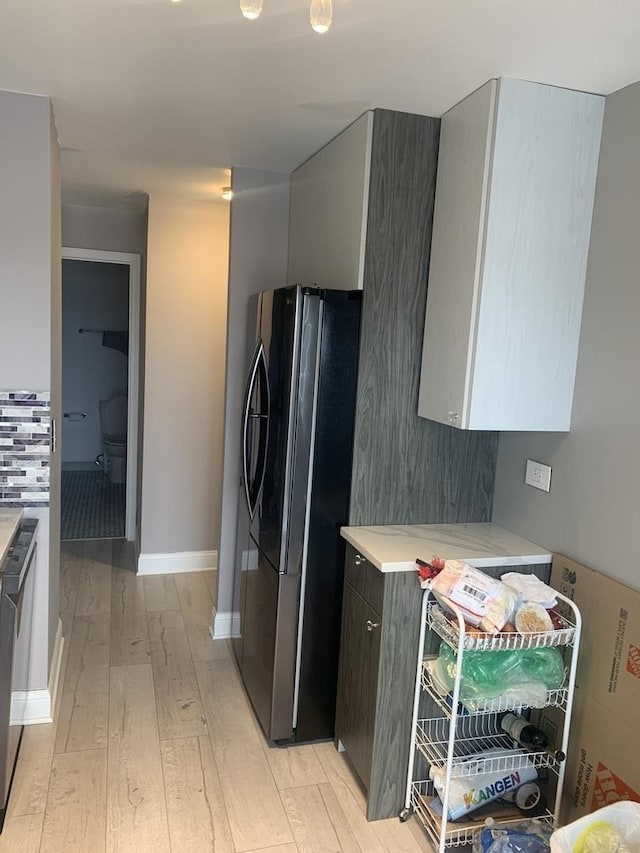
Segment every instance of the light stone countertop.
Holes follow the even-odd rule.
[[[507,565],[551,564],[552,553],[493,523],[462,523],[458,524],[391,525],[352,527],[342,527],[341,534],[354,548],[382,572],[414,571],[416,557],[429,562],[434,556],[462,560],[478,568]]]
[[[23,516],[23,510],[19,508],[0,508],[0,566]]]

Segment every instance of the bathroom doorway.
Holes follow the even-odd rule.
[[[79,249],[62,248],[62,393],[63,415],[61,426],[62,480],[61,539],[135,538],[136,501],[138,462],[138,400],[140,313],[140,257],[136,255]]]

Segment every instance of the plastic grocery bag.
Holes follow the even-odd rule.
[[[460,701],[471,711],[482,710],[487,703],[497,699],[503,700],[503,704],[508,704],[512,696],[515,704],[543,707],[546,702],[547,691],[560,688],[565,681],[565,666],[561,653],[554,647],[500,651],[466,651],[463,656],[460,680]],[[440,647],[438,658],[433,676],[438,685],[452,692],[456,675],[457,659],[453,650],[444,641]]]
[[[551,853],[640,853],[640,803],[620,800],[581,818],[554,832],[551,837]]]
[[[532,820],[509,826],[497,824],[486,827],[479,831],[474,831],[472,853],[546,853],[550,850],[549,841],[552,831],[550,826],[537,820]]]

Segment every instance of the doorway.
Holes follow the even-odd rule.
[[[61,539],[135,538],[138,455],[138,399],[140,312],[140,255],[93,250],[62,248],[62,484]]]

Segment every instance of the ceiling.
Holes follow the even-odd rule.
[[[288,173],[368,108],[381,107],[438,116],[492,76],[505,75],[606,94],[640,79],[640,4],[635,0],[347,0],[334,0],[334,23],[329,33],[320,37],[308,27],[308,0],[264,0],[264,14],[253,23],[241,17],[238,0],[3,0],[0,4],[0,88],[52,96],[62,153],[64,198],[99,205],[149,192],[216,198],[233,165]]]

